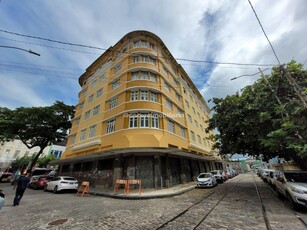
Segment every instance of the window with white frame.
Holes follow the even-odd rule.
[[[70,143],[71,145],[75,143],[76,138],[76,134],[72,134],[74,135],[71,135],[70,139]]]
[[[198,143],[201,144],[202,144],[201,141],[201,137],[198,135],[197,134],[198,139]]]
[[[188,108],[190,108],[189,103],[186,99],[185,102],[185,103]]]
[[[138,114],[129,114],[129,127],[132,128],[137,128],[138,126]]]
[[[111,133],[115,131],[115,125],[116,119],[112,119],[108,121],[107,124],[107,128],[106,132],[107,134]]]
[[[141,90],[140,93],[140,100],[144,100],[147,101],[148,99],[148,91],[144,90]]]
[[[131,80],[134,81],[134,80],[138,80],[139,76],[138,77],[138,72],[132,72],[131,76]]]
[[[206,147],[206,144],[207,146],[205,138],[203,138],[203,143]]]
[[[156,102],[158,101],[157,97],[157,93],[153,92],[151,92],[150,99],[151,101]]]
[[[141,56],[141,62],[148,62],[148,57],[146,56]]]
[[[158,114],[151,114],[151,127],[154,128],[159,128],[159,118]]]
[[[140,114],[140,127],[144,128],[145,127],[149,127],[149,114]]]
[[[105,80],[106,78],[105,73],[103,74],[99,77],[99,82],[101,82]]]
[[[86,129],[82,129],[84,130],[81,130],[80,137],[80,141],[81,141],[85,140],[86,134]]]
[[[190,131],[191,135],[192,142],[193,141],[195,141],[195,135],[193,131]]]
[[[196,108],[192,107],[193,113],[196,114],[195,109]]]
[[[157,75],[152,73],[150,73],[150,81],[157,82]]]
[[[118,104],[118,96],[114,97],[113,98],[109,100],[109,109],[115,108]]]
[[[120,85],[120,80],[119,79],[115,81],[114,81],[112,86],[112,90],[113,90],[119,87]]]
[[[91,138],[95,137],[96,133],[96,125],[93,125],[89,127],[89,138]]]
[[[131,101],[137,101],[138,99],[138,90],[133,90],[135,91],[131,91],[130,100]]]
[[[93,101],[94,95],[95,94],[91,94],[88,99],[88,101],[89,103]]]
[[[153,43],[149,43],[149,48],[153,50],[155,49],[155,45]]]
[[[90,110],[89,110],[85,112],[85,120],[86,120],[90,118]]]
[[[164,82],[164,87],[169,93],[171,91],[170,86],[167,82]]]
[[[191,124],[192,122],[192,118],[188,113],[188,120]]]
[[[100,97],[103,93],[103,88],[99,88],[101,89],[97,90],[96,95],[96,97]]]
[[[97,84],[97,80],[95,79],[92,83],[92,88],[94,88]]]
[[[122,65],[120,64],[118,65],[114,68],[114,73],[116,73],[120,71],[122,67]]]
[[[149,63],[155,65],[156,65],[156,60],[154,58],[150,57],[149,58]]]
[[[200,118],[200,115],[198,111],[197,113],[199,118]]]
[[[149,79],[148,72],[142,71],[141,71],[140,75],[140,79],[143,80],[148,80]]]
[[[173,104],[172,101],[171,101],[168,99],[166,99],[166,107],[171,110],[173,109],[172,104]]]
[[[176,98],[179,102],[180,100],[180,96],[177,92],[176,94]]]
[[[82,109],[84,106],[84,101],[80,102],[82,103],[79,103],[79,109]]]
[[[168,131],[172,133],[176,133],[175,132],[174,122],[168,119]]]
[[[203,126],[201,124],[200,127],[201,131],[203,131]]]
[[[180,133],[181,137],[186,138],[185,128],[184,127],[180,127]]]
[[[78,125],[80,123],[81,117],[79,117],[81,116],[77,117],[75,121],[75,125]]]
[[[100,109],[100,105],[98,105],[94,107],[93,112],[93,116],[97,115],[99,113]]]
[[[177,108],[179,116],[183,118],[183,110],[181,110],[178,106]]]
[[[198,129],[198,122],[195,120],[194,121],[195,125]]]
[[[139,57],[137,56],[133,56],[132,61],[133,63],[137,63],[139,61]]]

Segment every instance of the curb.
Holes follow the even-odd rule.
[[[89,194],[96,196],[100,196],[117,199],[136,200],[155,199],[161,198],[170,197],[182,194],[192,190],[196,188],[196,186],[192,186],[187,188],[186,188],[179,191],[167,193],[165,194],[155,194],[151,195],[147,194],[141,195],[134,195],[136,194],[131,195],[117,194],[112,194],[104,192],[94,191],[90,191]]]

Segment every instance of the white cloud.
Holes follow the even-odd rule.
[[[148,30],[161,38],[175,58],[245,63],[276,63],[275,58],[247,1],[220,1],[158,0],[150,2],[138,0],[126,1],[115,0],[111,1],[83,1],[77,0],[29,1],[19,5],[17,0],[1,1],[0,15],[1,29],[68,42],[107,48],[113,45],[126,34],[135,30]],[[30,55],[1,49],[2,54],[0,60],[0,78],[5,84],[0,85],[1,98],[0,105],[12,108],[20,106],[33,106],[47,104],[51,104],[56,100],[62,100],[66,103],[77,104],[79,87],[77,80],[62,79],[64,78],[77,79],[83,72],[103,51],[81,48],[0,33],[0,44],[11,45],[28,48],[41,53],[41,57],[34,57]],[[293,58],[301,62],[306,61],[305,30],[307,21],[306,10],[306,5],[303,0],[293,1],[285,0],[281,2],[252,1],[260,19],[282,63],[289,61]],[[229,81],[234,77],[243,74],[250,74],[258,71],[257,67],[203,64],[179,61],[207,99],[214,97],[223,97],[227,94],[232,94],[247,84],[251,84],[257,77],[244,77],[235,81]],[[44,66],[55,66],[57,73],[51,73],[44,68],[36,75],[29,76],[21,72],[6,72],[7,63],[11,64],[16,62],[25,64],[35,72],[35,65]],[[62,48],[78,50],[82,52],[74,52],[6,40],[2,38],[7,38]],[[14,95],[10,95],[8,90],[14,88]],[[5,80],[10,76],[10,81]],[[8,83],[13,85],[8,87]]]

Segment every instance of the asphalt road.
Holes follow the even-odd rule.
[[[38,190],[27,189],[19,206],[12,206],[14,195],[13,187],[5,182],[0,184],[6,195],[6,204],[0,211],[0,230],[19,229],[141,229],[256,229],[268,229],[265,223],[255,184],[256,183],[265,208],[270,229],[306,229],[307,217],[307,211],[295,212],[287,207],[280,199],[276,197],[261,179],[251,174],[242,174],[212,189],[196,189],[178,196],[166,198],[139,200],[130,200],[116,199],[98,196],[77,197],[74,193],[65,193],[55,194]]]

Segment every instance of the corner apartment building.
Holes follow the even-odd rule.
[[[135,31],[129,33],[107,50],[87,68],[86,72],[78,78],[81,89],[65,152],[60,160],[52,163],[59,166],[59,174],[69,174],[90,181],[93,187],[113,187],[115,179],[141,179],[143,187],[150,188],[168,187],[194,180],[199,173],[223,167],[220,160],[212,155],[211,147],[213,143],[208,139],[209,135],[205,131],[210,111],[208,105],[187,74],[174,58],[160,38],[151,32],[143,31]]]

